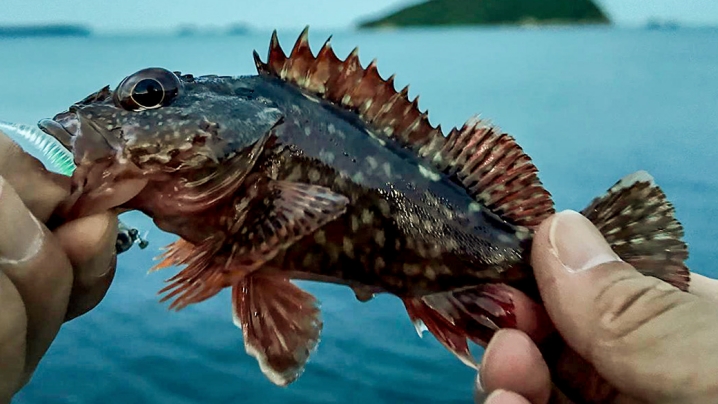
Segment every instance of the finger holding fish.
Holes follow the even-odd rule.
[[[25,152],[4,133],[0,132],[0,227],[6,231],[0,235],[0,282],[3,291],[0,295],[4,314],[0,320],[0,372],[3,376],[0,385],[0,399],[12,396],[16,390],[26,383],[64,322],[85,312],[95,306],[108,288],[111,278],[101,274],[115,269],[113,258],[116,228],[109,225],[117,218],[112,214],[103,214],[99,223],[96,217],[84,218],[64,224],[51,231],[45,223],[52,215],[53,211],[67,195],[68,178],[48,171],[38,160]],[[84,288],[73,287],[74,282]],[[92,274],[96,274],[96,279],[92,280]]]

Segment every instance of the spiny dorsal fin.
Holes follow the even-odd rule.
[[[460,129],[453,129],[447,139],[442,132],[441,126],[433,127],[428,120],[428,112],[420,112],[418,105],[419,96],[410,102],[408,85],[399,91],[394,88],[394,75],[385,80],[379,74],[374,59],[365,69],[361,65],[356,47],[343,62],[335,54],[328,39],[315,58],[309,46],[307,26],[302,32],[288,57],[278,42],[276,31],[272,34],[266,64],[254,53],[255,64],[259,73],[279,78],[315,95],[358,114],[370,128],[393,139],[403,146],[413,150],[445,173],[456,175],[458,181],[476,200],[515,224],[534,227],[554,212],[550,195],[543,187],[536,174],[536,168],[528,157],[510,136],[503,134],[473,118]]]
[[[393,76],[385,81],[379,74],[374,60],[365,68],[360,64],[357,47],[343,61],[338,58],[331,47],[330,38],[323,45],[317,56],[313,55],[309,45],[307,27],[302,32],[288,57],[284,52],[278,42],[276,31],[272,35],[266,64],[262,61],[254,51],[255,64],[259,73],[274,76],[293,84],[304,90],[342,107],[355,112],[373,129],[397,141],[403,146],[418,151],[423,145],[442,141],[444,137],[439,126],[435,128],[429,122],[427,112],[421,112],[418,107],[418,96],[412,102],[408,96],[408,86],[400,91],[395,90]]]

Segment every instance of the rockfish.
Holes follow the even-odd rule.
[[[540,302],[529,258],[534,228],[554,212],[553,200],[538,178],[536,167],[512,137],[476,117],[447,132],[432,125],[405,88],[397,92],[393,78],[381,78],[375,60],[363,68],[355,48],[344,61],[337,58],[328,40],[315,56],[311,50],[306,29],[287,56],[273,33],[266,62],[254,51],[257,75],[235,77],[210,75],[198,77],[157,67],[143,69],[125,78],[114,90],[105,87],[38,125],[74,153],[73,194],[57,215],[72,218],[107,209],[138,210],[150,216],[159,228],[181,237],[167,248],[158,267],[183,266],[161,292],[175,310],[203,301],[230,287],[235,324],[242,329],[246,351],[257,359],[263,373],[278,386],[296,381],[319,340],[322,323],[315,298],[292,283],[296,279],[342,284],[352,288],[359,300],[368,301],[377,293],[391,293],[402,300],[413,323],[426,329],[468,366],[476,366],[467,341],[485,345],[498,328],[517,326],[512,292],[519,289]],[[687,248],[672,205],[646,172],[627,175],[581,212],[599,227],[619,256],[642,271],[686,290],[688,285]]]

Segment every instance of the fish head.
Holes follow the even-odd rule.
[[[186,179],[193,172],[211,172],[231,159],[253,159],[252,153],[243,152],[251,149],[282,121],[282,112],[264,100],[260,101],[252,97],[251,81],[240,78],[209,76],[197,78],[160,68],[147,68],[128,76],[112,91],[108,85],[71,106],[68,110],[38,124],[43,131],[55,137],[72,152],[77,168],[74,174],[74,199],[84,199],[83,214],[119,206],[140,194],[152,182]],[[249,167],[250,163],[242,165],[235,162],[234,167]]]

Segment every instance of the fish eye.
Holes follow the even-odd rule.
[[[126,78],[118,85],[113,98],[116,105],[126,110],[135,111],[158,108],[169,105],[179,95],[182,88],[182,84],[177,75],[165,69],[159,68],[149,68],[141,70]]]

